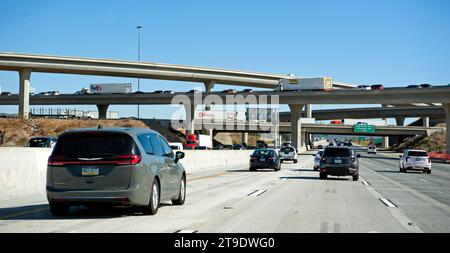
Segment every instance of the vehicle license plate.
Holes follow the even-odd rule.
[[[261,162],[265,162],[265,158],[260,158],[260,160]]]
[[[333,161],[337,164],[341,164],[342,162],[342,160],[337,159]]]
[[[82,176],[98,176],[99,174],[99,168],[97,167],[82,167]]]

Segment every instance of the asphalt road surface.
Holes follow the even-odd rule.
[[[450,165],[433,164],[431,175],[414,172],[399,173],[397,154],[380,153],[376,155],[367,155],[361,152],[360,167],[361,180],[355,182],[349,177],[344,178],[332,177],[327,180],[319,180],[318,173],[312,170],[313,160],[312,154],[302,155],[298,164],[287,163],[282,165],[282,171],[263,170],[256,172],[249,172],[247,167],[233,168],[208,174],[204,173],[188,177],[187,199],[185,206],[174,206],[164,202],[156,216],[147,216],[122,208],[109,209],[76,207],[72,208],[69,216],[61,218],[53,217],[49,211],[45,196],[34,196],[27,198],[0,202],[0,232],[61,232],[65,233],[92,232],[186,232],[250,232],[254,233],[291,232],[333,233],[348,232],[374,233],[379,232],[395,233],[400,232],[450,232]]]

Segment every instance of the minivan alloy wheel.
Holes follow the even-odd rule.
[[[185,196],[185,184],[184,180],[181,181],[180,192],[180,199],[183,200],[184,200]]]
[[[152,193],[152,201],[153,207],[157,208],[158,207],[159,199],[158,187],[157,184],[153,184]]]
[[[154,215],[158,212],[159,204],[159,184],[157,180],[154,180],[152,185],[151,188],[150,197],[148,206],[145,206],[143,209],[144,214],[153,215]]]
[[[178,195],[178,199],[172,200],[172,204],[177,205],[183,205],[185,201],[186,193],[186,178],[183,176],[180,183],[180,191]]]

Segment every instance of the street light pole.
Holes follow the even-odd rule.
[[[140,53],[141,55],[141,29],[144,27],[139,25],[135,28],[138,29],[138,60],[140,63],[141,58]],[[140,106],[138,103],[137,108],[137,117],[139,120],[140,116]],[[140,78],[138,78],[138,91],[140,91]]]

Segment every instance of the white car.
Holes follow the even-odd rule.
[[[369,146],[367,149],[367,154],[377,154],[377,150],[375,146]]]
[[[315,171],[319,170],[320,166],[320,161],[324,152],[324,150],[319,150],[317,154],[313,155],[314,157],[314,169]]]
[[[280,162],[282,163],[285,161],[293,161],[294,163],[298,163],[298,157],[297,150],[292,146],[284,146],[286,147],[281,147],[279,154]]]
[[[172,150],[176,150],[181,151],[183,150],[183,144],[181,143],[168,143],[172,149]]]
[[[426,172],[427,174],[431,174],[431,160],[426,151],[420,150],[406,150],[403,155],[400,155],[400,159],[399,166],[400,172],[407,172],[407,170],[416,170]]]
[[[371,90],[371,87],[368,85],[359,85],[357,88],[360,90]]]

